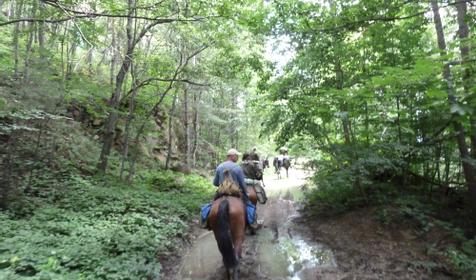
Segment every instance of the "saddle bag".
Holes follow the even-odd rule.
[[[257,195],[257,199],[260,204],[265,204],[267,202],[267,198],[268,199],[265,191],[261,184],[255,184],[254,187]]]
[[[228,170],[224,170],[224,178],[223,182],[219,185],[218,190],[218,194],[221,196],[225,195],[232,196],[240,197],[241,194],[240,189],[237,184],[236,184],[232,178],[229,170],[227,169]]]

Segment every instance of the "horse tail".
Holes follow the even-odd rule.
[[[233,268],[238,265],[238,260],[234,251],[232,239],[230,231],[229,212],[229,201],[225,198],[220,204],[218,209],[217,216],[217,223],[218,229],[216,234],[218,247],[223,257],[223,261],[226,268]]]

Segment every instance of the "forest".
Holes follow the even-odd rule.
[[[184,278],[179,272],[183,257],[196,240],[200,207],[212,199],[217,189],[211,184],[216,167],[225,160],[230,147],[243,152],[256,148],[262,159],[272,163],[263,176],[272,199],[257,216],[268,217],[272,205],[297,192],[301,227],[309,228],[308,236],[334,250],[335,266],[298,279],[343,279],[349,275],[359,279],[476,279],[476,35],[476,2],[471,0],[153,0],[0,0],[0,279],[176,279],[223,279],[216,275],[205,278]],[[272,162],[282,147],[287,147],[294,163],[289,177],[277,181]],[[343,241],[363,237],[373,233],[368,244],[396,244],[409,251],[371,253],[384,250],[368,246],[364,239],[360,248]],[[256,258],[241,265],[251,279],[292,279],[252,273],[264,261]],[[375,269],[360,267],[358,257],[379,263],[383,257],[389,266]],[[336,237],[331,232],[330,223],[350,232]],[[360,233],[354,216],[369,224]],[[298,186],[292,180],[303,173],[307,179]],[[256,237],[246,237],[256,245],[261,233]],[[264,218],[265,229],[274,226]]]

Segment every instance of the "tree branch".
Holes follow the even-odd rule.
[[[388,17],[382,16],[377,16],[363,19],[350,22],[344,23],[338,26],[328,28],[324,28],[316,30],[318,32],[327,32],[336,31],[344,29],[350,29],[355,26],[368,26],[376,22],[387,22],[403,20],[414,18],[423,15],[431,10],[431,8],[427,8],[427,9],[405,16]],[[451,2],[442,7],[442,8],[456,5],[463,2],[470,3],[474,0],[461,0],[459,1]],[[414,1],[408,1],[403,4],[412,3]]]

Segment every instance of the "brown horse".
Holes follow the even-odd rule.
[[[239,260],[242,255],[242,246],[245,238],[246,216],[244,204],[241,198],[230,196],[223,196],[213,202],[211,210],[208,219],[209,224],[213,231],[220,252],[223,258],[223,262],[227,272],[227,276],[229,280],[238,280],[239,266]]]
[[[259,184],[259,181],[263,179],[263,168],[261,162],[258,160],[252,160],[245,155],[242,164],[240,165],[243,171],[245,176],[246,188],[247,194],[251,202],[256,208],[258,199],[257,193],[255,188],[255,184]],[[255,234],[257,229],[251,226],[249,229],[251,234]]]

